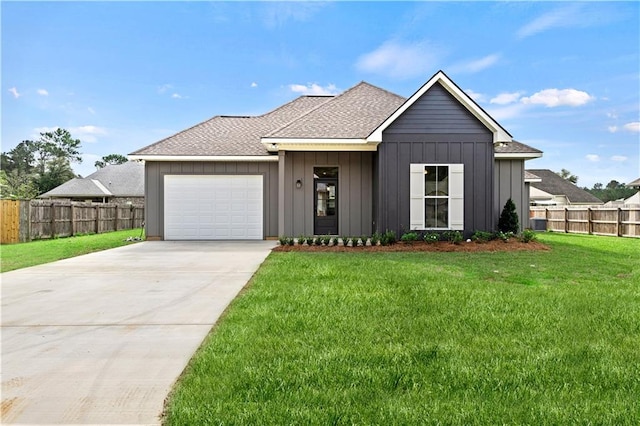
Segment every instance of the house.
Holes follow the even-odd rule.
[[[513,140],[512,136],[440,70],[408,99],[363,82],[337,96],[302,96],[261,116],[217,116],[130,154],[130,159],[145,160],[146,196],[146,234],[149,239],[260,239],[288,235],[367,235],[392,229],[398,235],[409,230],[460,230],[467,236],[477,230],[495,230],[502,207],[510,197],[515,201],[520,217],[528,217],[529,193],[524,177],[524,161],[542,156],[541,151]]]
[[[551,206],[555,205],[562,206],[590,206],[601,205],[604,203],[598,198],[548,169],[528,169],[526,173],[540,179],[531,180],[530,187],[530,201],[531,205],[544,206]]]
[[[39,196],[38,198],[55,199],[104,203],[121,203],[130,202],[136,204],[144,204],[144,183],[145,167],[142,162],[130,161],[119,165],[109,165],[84,178],[74,178],[55,188]]]

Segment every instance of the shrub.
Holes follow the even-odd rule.
[[[377,232],[373,234],[370,239],[371,245],[372,246],[377,246],[381,239],[381,234]]]
[[[509,231],[509,232],[498,231],[496,234],[496,236],[504,242],[508,242],[508,240],[514,236],[514,233]]]
[[[471,237],[472,241],[480,242],[482,243],[490,241],[495,238],[494,234],[490,232],[484,231],[478,231],[477,229]]]
[[[518,216],[516,211],[516,207],[511,198],[509,198],[505,204],[499,219],[498,226],[499,231],[505,233],[510,232],[514,234],[517,234],[519,230],[519,221]]]
[[[307,237],[306,238],[306,242],[308,246],[312,246],[314,244],[315,238],[311,236]]]
[[[453,231],[449,230],[451,231],[446,231],[443,233],[443,237],[448,241],[454,244],[459,244],[462,242],[463,238],[462,233],[459,231]]]
[[[380,242],[382,246],[392,245],[396,243],[396,235],[394,231],[393,231],[388,230],[383,233],[381,237]]]
[[[347,247],[350,241],[351,241],[350,237],[346,236],[345,236],[340,237],[340,238],[344,247]]]
[[[332,239],[331,236],[327,235],[321,238],[322,245],[329,246],[331,242]]]
[[[303,245],[306,241],[306,236],[302,235],[300,235],[299,237],[298,235],[297,241],[298,245]]]
[[[418,234],[415,232],[405,232],[401,237],[401,241],[406,242],[414,242],[418,240]]]
[[[525,229],[522,234],[521,238],[521,242],[528,243],[537,239],[537,237],[534,231],[530,229]]]
[[[278,241],[281,246],[283,246],[287,245],[287,237],[283,236],[279,236],[281,237],[278,237]]]
[[[423,239],[426,243],[430,243],[431,244],[439,241],[440,237],[440,235],[436,232],[426,232],[423,237]]]

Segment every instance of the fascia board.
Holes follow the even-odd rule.
[[[538,158],[540,158],[544,155],[541,153],[496,153],[495,155],[495,159],[522,159],[526,160]]]
[[[239,161],[250,162],[278,162],[278,157],[274,155],[272,156],[202,156],[192,155],[188,156],[164,155],[129,155],[129,160],[154,161],[165,162],[169,161],[184,162],[189,161],[202,162],[206,161],[225,162],[235,162]]]

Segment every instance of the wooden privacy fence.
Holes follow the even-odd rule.
[[[144,219],[144,206],[140,205],[101,203],[67,202],[44,200],[0,200],[1,214],[1,243],[14,243],[42,239],[71,236],[81,234],[101,233],[142,227]]]
[[[542,219],[546,220],[546,230],[571,233],[633,237],[640,237],[640,207],[618,207],[614,208],[596,207],[531,207],[530,216],[531,220]]]

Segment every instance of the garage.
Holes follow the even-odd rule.
[[[263,175],[164,175],[164,239],[169,240],[234,240],[263,239]]]

